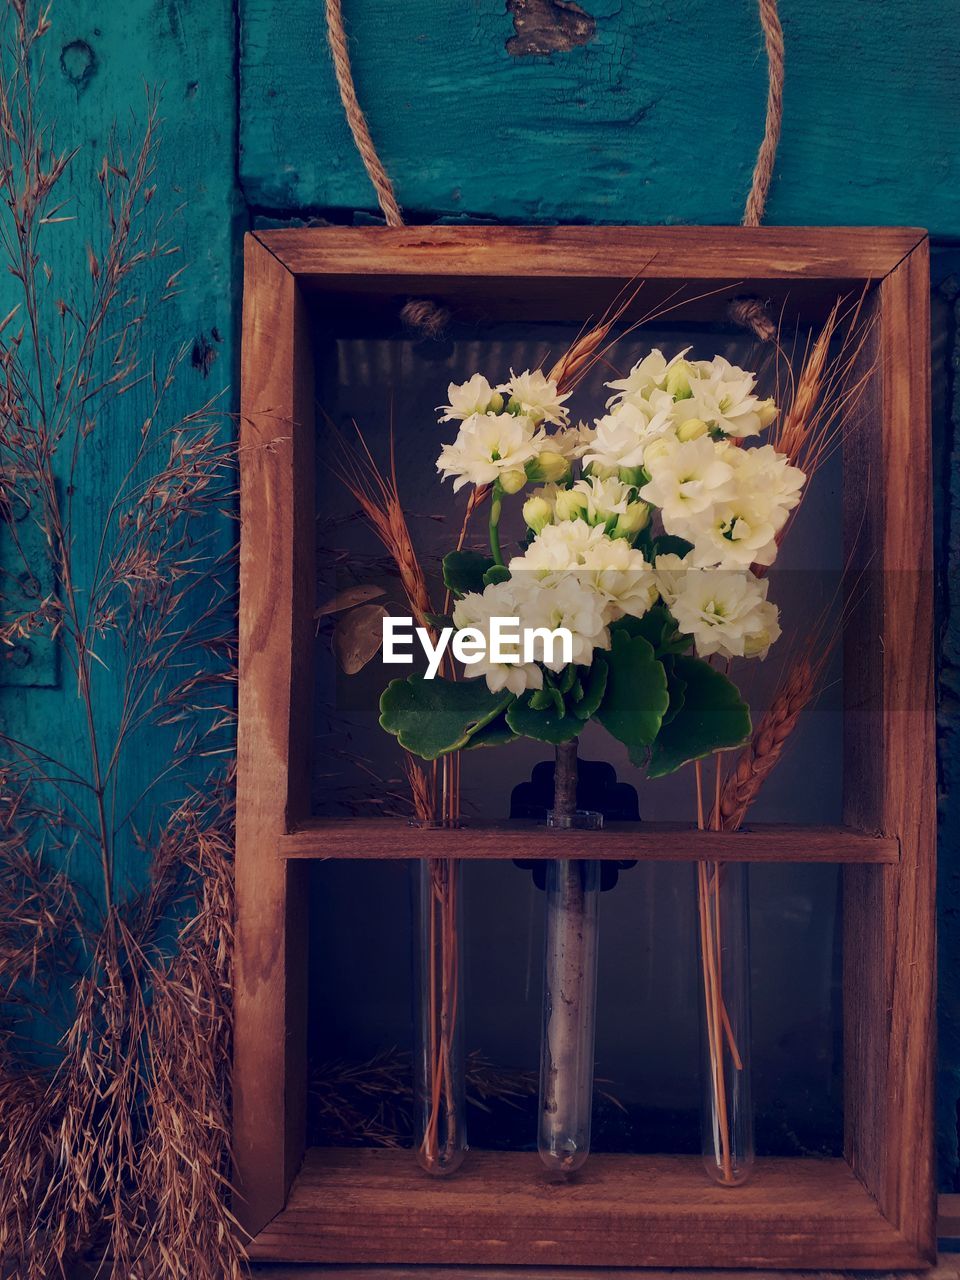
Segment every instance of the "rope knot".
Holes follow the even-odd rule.
[[[751,332],[761,341],[772,341],[776,335],[776,327],[769,313],[767,303],[756,297],[742,296],[732,300],[727,307],[728,317],[739,326]]]
[[[439,338],[445,332],[451,317],[448,309],[428,299],[411,298],[405,303],[400,312],[400,318],[405,327],[427,338]]]

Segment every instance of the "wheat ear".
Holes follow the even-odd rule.
[[[801,713],[814,697],[826,655],[820,655],[815,659],[805,650],[785,675],[769,707],[759,723],[748,745],[744,748],[726,779],[720,797],[720,825],[727,830],[738,829],[766,779],[777,764]]]

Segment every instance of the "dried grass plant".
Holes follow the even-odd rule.
[[[411,1085],[412,1068],[409,1054],[393,1048],[360,1063],[333,1061],[319,1064],[311,1077],[310,1092],[317,1128],[324,1142],[335,1145],[369,1145],[393,1148],[402,1147],[412,1132],[413,1091]],[[466,1056],[465,1079],[468,1104],[487,1112],[495,1104],[517,1107],[538,1095],[539,1071],[502,1068],[476,1050]],[[626,1110],[617,1096],[609,1090],[610,1080],[597,1079],[597,1096],[621,1111]]]
[[[229,763],[233,714],[233,564],[223,534],[223,510],[233,506],[233,460],[223,416],[211,402],[184,416],[172,396],[184,350],[164,360],[143,350],[150,316],[176,293],[180,272],[156,197],[157,102],[149,96],[142,133],[113,140],[97,176],[101,214],[96,248],[78,243],[64,181],[75,153],[62,149],[41,110],[46,13],[12,0],[0,18],[0,251],[13,300],[0,328],[0,505],[27,509],[23,521],[5,524],[30,580],[55,582],[52,591],[29,602],[6,592],[0,605],[0,648],[55,640],[65,671],[57,734],[32,744],[0,731],[0,1258],[7,1273],[28,1280],[67,1275],[85,1258],[94,1274],[119,1280],[222,1280],[242,1274],[242,1252],[227,1205],[232,899],[232,778]],[[67,289],[49,267],[52,237],[85,268],[85,283]],[[125,473],[104,512],[96,482],[104,454],[125,458]],[[37,564],[17,530],[31,525],[42,533],[44,564]]]

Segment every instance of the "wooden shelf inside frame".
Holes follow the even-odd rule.
[[[711,832],[676,823],[608,823],[599,831],[557,831],[527,820],[469,824],[453,827],[420,827],[402,818],[336,819],[315,818],[278,838],[279,854],[286,859],[338,859],[391,860],[440,857],[487,860],[580,858],[602,860],[793,862],[839,864],[896,864],[900,858],[899,839],[862,832],[848,827],[758,824],[741,831]]]
[[[878,1204],[842,1159],[769,1159],[759,1161],[753,1181],[734,1191],[709,1181],[697,1156],[594,1155],[582,1174],[568,1182],[550,1183],[535,1153],[473,1151],[457,1176],[441,1181],[423,1174],[409,1151],[310,1148],[292,1187],[286,1207],[250,1244],[253,1259],[322,1263],[519,1266],[725,1266],[735,1249],[739,1266],[771,1268],[796,1267],[802,1254],[804,1267],[894,1268],[915,1265],[918,1255],[881,1213]]]

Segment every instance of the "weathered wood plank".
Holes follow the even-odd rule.
[[[764,1160],[752,1181],[733,1194],[706,1178],[699,1157],[595,1155],[581,1177],[565,1183],[548,1182],[535,1153],[472,1152],[461,1172],[449,1180],[429,1180],[407,1151],[310,1149],[286,1206],[249,1249],[253,1258],[308,1262],[558,1266],[720,1266],[735,1257],[740,1266],[814,1268],[820,1265],[897,1268],[919,1264],[919,1256],[884,1219],[875,1201],[842,1160]]]
[[[851,525],[865,509],[862,534],[864,545],[878,549],[862,610],[853,621],[846,656],[852,731],[846,741],[848,790],[846,820],[875,826],[901,840],[902,857],[898,867],[847,869],[844,886],[845,1118],[847,1156],[891,1221],[928,1259],[934,1257],[933,1114],[936,788],[934,755],[932,521],[929,429],[928,251],[925,242],[882,282],[878,293],[879,323],[876,342],[878,399],[870,402],[846,447],[848,467],[863,477],[861,501],[850,506]]]
[[[401,203],[414,221],[441,216],[529,221],[737,223],[741,217],[764,120],[766,68],[756,7],[692,0],[680,19],[662,4],[581,0],[594,28],[585,43],[564,50],[564,8],[558,4],[556,50],[547,56],[512,56],[506,47],[518,30],[503,0],[464,5],[408,0],[399,19],[395,0],[355,0],[344,6],[358,93]],[[901,5],[824,5],[821,0],[792,0],[783,15],[787,54],[783,133],[766,220],[776,223],[924,225],[949,236],[960,230],[956,193],[960,179],[960,136],[952,124],[960,113],[960,14],[936,0]],[[374,196],[345,125],[326,46],[322,7],[311,0],[289,0],[278,22],[275,0],[240,0],[241,178],[251,204],[282,215],[332,209],[376,209]]]
[[[304,745],[309,707],[310,670],[305,664],[310,651],[313,582],[313,403],[312,364],[303,306],[294,276],[252,237],[247,236],[245,252],[243,377],[241,411],[241,491],[239,706],[237,809],[234,1106],[234,1148],[239,1179],[238,1215],[248,1231],[256,1231],[280,1209],[303,1150],[305,1123],[305,898],[298,870],[263,856],[288,823],[305,813],[307,789]]]
[[[659,228],[617,227],[492,228],[480,227],[344,228],[293,228],[257,232],[258,238],[296,275],[455,277],[475,275],[510,278],[545,277],[628,280],[634,277],[701,280],[872,280],[887,274],[926,236],[923,230],[899,227],[815,228]]]
[[[531,1280],[530,1269],[510,1267],[480,1268],[455,1266],[425,1267],[415,1265],[390,1267],[336,1264],[317,1267],[262,1263],[253,1265],[251,1274],[259,1280],[324,1280],[329,1277],[339,1280]],[[682,1273],[682,1280],[758,1280],[756,1270],[728,1269],[685,1269],[681,1274],[673,1267],[652,1269],[619,1268],[613,1271],[595,1268],[549,1268],[537,1268],[534,1280],[677,1280]],[[960,1262],[955,1254],[943,1253],[933,1270],[898,1272],[898,1280],[960,1280]],[[805,1272],[802,1280],[858,1280],[858,1273],[830,1269]]]
[[[885,875],[895,917],[887,935],[892,973],[889,1062],[885,1096],[886,1180],[877,1197],[893,1223],[931,1260],[935,1255],[935,1203],[933,1174],[935,1017],[936,784],[933,671],[933,553],[930,418],[929,252],[924,242],[881,285],[883,371],[886,427],[885,466],[886,519],[883,548],[885,624],[883,631],[885,781],[880,829],[901,838],[904,859],[895,873]]]
[[[841,827],[809,827],[762,824],[737,832],[701,832],[684,824],[656,823],[607,823],[601,831],[553,831],[535,823],[518,821],[465,826],[457,829],[420,829],[401,819],[312,819],[279,838],[277,848],[285,859],[398,859],[422,857],[454,857],[467,859],[530,858],[586,858],[602,860],[651,859],[668,861],[731,860],[758,862],[895,863],[899,857],[898,840]]]

